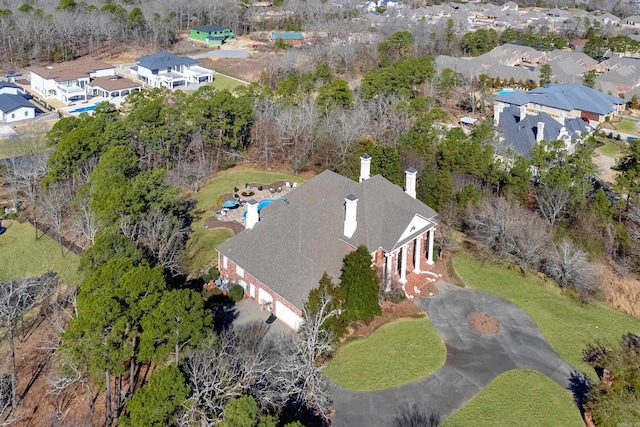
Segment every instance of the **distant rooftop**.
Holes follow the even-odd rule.
[[[558,108],[566,111],[579,110],[604,115],[612,112],[615,105],[621,105],[627,103],[624,99],[603,93],[580,84],[561,85],[557,84],[551,84],[538,88],[525,92],[516,91],[500,95],[496,98],[497,101],[519,106],[530,103],[534,103],[550,107]]]
[[[178,56],[168,52],[160,52],[155,54],[139,58],[137,60],[139,66],[152,70],[166,69],[181,65],[197,65],[198,61],[194,59],[187,57]]]

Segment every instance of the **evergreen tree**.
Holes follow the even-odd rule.
[[[345,257],[340,280],[340,288],[344,298],[343,311],[343,318],[347,321],[368,320],[381,313],[381,309],[377,299],[379,293],[377,275],[375,271],[371,266],[372,262],[371,255],[365,245],[360,245],[356,251],[350,253]]]
[[[153,372],[148,383],[138,390],[127,403],[127,413],[119,418],[117,424],[125,427],[144,426],[151,427],[173,425],[172,418],[177,408],[185,402],[190,391],[185,382],[184,376],[176,365],[170,365]]]

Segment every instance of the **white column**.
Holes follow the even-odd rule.
[[[406,245],[402,247],[401,263],[400,272],[400,283],[404,284],[407,282],[406,278],[407,256],[407,247]]]
[[[420,267],[421,250],[421,246],[422,236],[418,236],[415,240],[414,257],[414,268],[413,272],[415,273],[419,273],[421,272]]]
[[[433,229],[429,230],[428,237],[428,245],[427,260],[427,264],[432,265],[434,264],[433,257],[434,236],[435,232],[435,228],[431,228]]]
[[[390,253],[385,253],[385,271],[386,289],[385,287],[386,292],[390,292],[391,290],[392,266],[392,254]]]

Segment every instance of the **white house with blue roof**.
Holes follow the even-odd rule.
[[[605,121],[607,117],[618,115],[626,109],[626,101],[621,98],[603,93],[580,84],[561,85],[557,84],[550,84],[525,92],[516,91],[505,93],[497,96],[494,106],[494,119],[498,122],[498,116],[506,107],[515,106],[525,110],[527,115],[537,115],[544,112],[561,123],[568,119],[575,118],[580,118],[594,125]]]
[[[11,123],[35,118],[35,106],[32,104],[21,95],[2,93],[0,96],[0,121],[7,123]]]
[[[139,58],[137,61],[137,66],[132,67],[132,73],[138,77],[145,84],[152,87],[161,87],[173,89],[194,84],[199,84],[211,82],[215,71],[199,66],[197,60],[187,57],[178,56],[167,52],[161,52],[155,54]]]

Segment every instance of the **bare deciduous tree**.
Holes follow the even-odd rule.
[[[558,244],[554,245],[550,256],[545,259],[543,270],[547,275],[555,280],[562,287],[568,287],[580,292],[588,292],[593,291],[595,283],[594,279],[595,275],[594,269],[588,262],[587,256],[585,252],[567,240],[564,240]]]
[[[562,185],[540,184],[534,187],[534,196],[538,204],[538,208],[543,217],[553,226],[558,216],[562,211],[570,199],[571,194],[568,188]]]
[[[39,277],[26,278],[3,283],[0,283],[0,326],[7,329],[7,334],[10,349],[9,354],[9,360],[11,372],[11,403],[14,408],[17,407],[19,401],[17,393],[17,372],[15,360],[15,338],[18,322],[23,318],[24,314],[36,306],[55,290],[57,283],[57,276],[53,273],[47,273]]]

